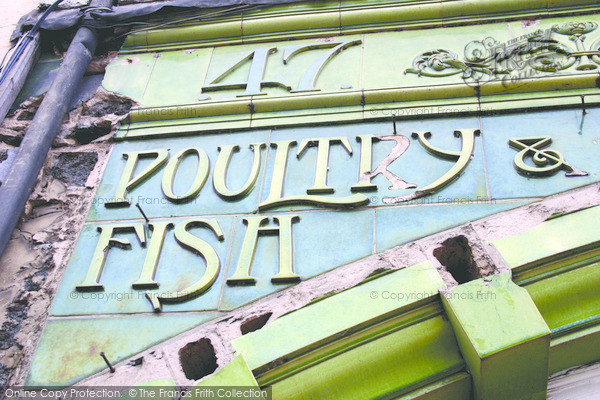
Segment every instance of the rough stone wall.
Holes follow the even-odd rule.
[[[58,286],[82,226],[112,147],[112,138],[120,122],[127,114],[132,105],[130,100],[105,91],[100,87],[94,97],[68,114],[50,151],[18,225],[0,261],[0,385],[19,384],[23,382],[50,308],[51,301]],[[0,125],[0,172],[7,169],[42,98],[32,98],[22,104],[20,108]]]

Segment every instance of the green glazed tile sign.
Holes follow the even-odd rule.
[[[425,36],[422,31],[379,32],[175,50],[152,53],[125,53],[109,67],[104,87],[131,97],[141,104],[131,114],[131,124],[120,134],[124,137],[161,136],[198,130],[255,128],[307,123],[387,118],[394,114],[400,119],[480,111],[486,116],[500,109],[522,107],[535,98],[520,96],[518,103],[504,100],[501,105],[496,97],[511,94],[536,93],[550,104],[577,104],[582,90],[587,90],[596,103],[596,71],[600,66],[600,32],[596,15],[583,18],[554,18],[532,24],[502,23],[428,30]],[[577,94],[556,95],[556,90],[577,90]]]
[[[28,379],[28,384],[69,384],[98,370],[98,365],[77,365],[58,375],[43,372],[52,369],[52,354],[63,352],[68,343],[56,343],[61,332],[75,324],[88,334],[78,346],[93,352],[94,330],[85,326],[92,321],[105,329],[126,330],[136,317],[149,327],[168,317],[169,329],[162,328],[156,336],[141,337],[133,346],[114,349],[121,359],[161,340],[255,300],[342,265],[448,228],[530,202],[539,197],[599,181],[600,113],[597,109],[549,111],[521,114],[468,116],[458,113],[449,118],[393,119],[388,111],[369,116],[364,107],[358,111],[360,117],[346,120],[340,117],[351,106],[365,107],[366,90],[377,90],[386,102],[394,103],[397,117],[407,116],[403,98],[385,94],[388,89],[405,85],[435,93],[441,83],[472,90],[461,77],[474,73],[497,74],[441,48],[423,54],[423,46],[461,46],[488,33],[508,42],[510,35],[501,25],[455,29],[457,35],[430,35],[417,44],[416,32],[396,32],[183,50],[122,56],[109,67],[103,86],[130,96],[143,104],[114,147],[87,218],[51,308],[52,322],[46,327]],[[358,101],[329,96],[325,111],[299,123],[289,110],[319,108],[318,95],[356,93]],[[228,130],[203,129],[216,117],[250,112],[250,124],[227,120]],[[298,103],[274,102],[261,110],[257,99],[276,98],[284,94]],[[581,58],[558,69],[576,71],[592,68]],[[267,119],[260,128],[251,125],[258,113]],[[595,22],[580,29],[595,33]],[[382,56],[404,54],[385,62]],[[596,53],[586,62],[599,64]],[[180,124],[179,135],[174,135],[173,124]],[[564,35],[562,24],[553,33]],[[186,115],[189,110],[203,114]],[[574,44],[583,46],[583,37]]]
[[[53,315],[166,311],[228,310],[335,267],[456,224],[519,205],[530,198],[584,184],[597,180],[598,170],[594,146],[586,153],[584,144],[593,142],[591,131],[567,139],[534,125],[537,120],[566,121],[573,111],[557,111],[524,116],[494,117],[482,121],[492,134],[481,133],[479,120],[471,118],[313,126],[121,142],[115,146],[65,278],[52,308]],[[518,118],[524,128],[500,129],[507,124],[514,124]],[[590,124],[596,122],[596,109],[586,114]],[[110,297],[116,293],[126,297],[126,302]],[[103,298],[103,302],[85,301]]]

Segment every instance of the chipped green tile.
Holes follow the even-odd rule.
[[[499,202],[485,198],[459,198],[446,200],[440,195],[435,199],[435,193],[431,200],[437,200],[439,204],[421,203],[413,206],[381,207],[376,210],[376,251],[378,252],[454,227],[503,211],[529,203],[524,201]],[[423,202],[429,200],[423,198]],[[394,224],[389,221],[396,221]],[[414,202],[419,203],[419,199]]]
[[[137,102],[141,102],[143,96],[157,58],[155,58],[153,53],[142,53],[144,54],[122,55],[107,66],[104,80],[102,84],[105,89],[131,98]]]
[[[141,103],[145,107],[179,105],[188,104],[197,104],[203,81],[211,56],[212,48],[205,49],[193,49],[161,52],[156,55],[158,57],[154,66],[151,77],[146,88]]]
[[[547,386],[550,331],[526,290],[512,283],[510,273],[504,273],[464,283],[450,290],[442,296],[444,306],[454,328],[460,348],[473,378],[475,399],[545,399]]]
[[[567,255],[598,242],[600,238],[597,228],[597,222],[600,217],[600,207],[596,206],[591,208],[579,211],[546,221],[518,235],[508,236],[492,242],[510,267],[515,268],[538,262],[556,255]]]
[[[256,369],[273,361],[286,358],[293,354],[300,354],[334,340],[342,332],[356,331],[358,326],[367,326],[376,320],[389,318],[400,313],[421,300],[435,298],[439,289],[445,286],[435,268],[428,262],[424,262],[383,276],[315,303],[275,320],[262,329],[240,337],[232,341],[233,347],[243,355],[251,369]]]
[[[47,322],[33,359],[25,385],[30,386],[67,386],[108,367],[98,353],[104,352],[109,360],[114,364],[167,339],[218,316],[215,312],[206,314],[170,315],[150,315],[142,316],[53,319]]]
[[[208,377],[195,385],[195,388],[210,387],[241,386],[249,386],[259,387],[243,356],[239,355],[228,363],[218,372]]]

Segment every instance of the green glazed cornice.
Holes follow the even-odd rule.
[[[558,16],[567,14],[593,12],[599,9],[598,2],[591,0],[563,1],[530,0],[524,1],[495,0],[447,0],[443,1],[354,1],[315,3],[282,6],[242,13],[244,17],[229,17],[222,20],[196,23],[202,20],[201,14],[193,27],[187,22],[179,26],[137,32],[128,37],[123,50],[128,52],[145,51],[157,51],[186,48],[218,43],[223,44],[233,44],[259,42],[265,40],[320,37],[345,33],[368,32],[387,30],[432,28],[516,19],[539,18],[539,16]]]
[[[600,358],[600,315],[598,306],[600,302],[600,291],[598,287],[600,280],[600,236],[597,229],[597,223],[600,213],[600,207],[594,207],[551,219],[521,234],[504,238],[493,242],[513,272],[513,280],[528,291],[551,331],[551,343],[549,367],[551,374],[570,367],[591,362]]]
[[[140,108],[132,110],[129,115],[129,122],[123,126],[118,134],[119,138],[136,139],[201,131],[215,131],[225,129],[244,129],[266,127],[275,125],[288,126],[317,123],[322,119],[326,123],[376,120],[390,117],[399,110],[403,112],[397,119],[408,119],[421,116],[420,111],[431,111],[436,115],[444,115],[444,111],[451,115],[472,115],[556,106],[579,107],[581,103],[581,94],[586,92],[586,105],[591,106],[600,104],[600,99],[596,87],[598,75],[592,72],[580,75],[556,76],[524,80],[521,85],[506,89],[501,82],[491,82],[481,87],[479,97],[474,88],[463,84],[354,91],[338,93],[307,94],[294,96],[223,101],[211,103],[166,107]]]

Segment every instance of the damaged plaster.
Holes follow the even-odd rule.
[[[108,92],[100,87],[94,97],[69,113],[51,149],[19,223],[0,261],[0,385],[17,384],[23,382],[42,330],[49,311],[51,301],[58,286],[102,175],[103,170],[113,145],[112,137],[133,104],[129,99]],[[42,97],[29,99],[0,125],[0,174],[8,166],[38,106]]]

